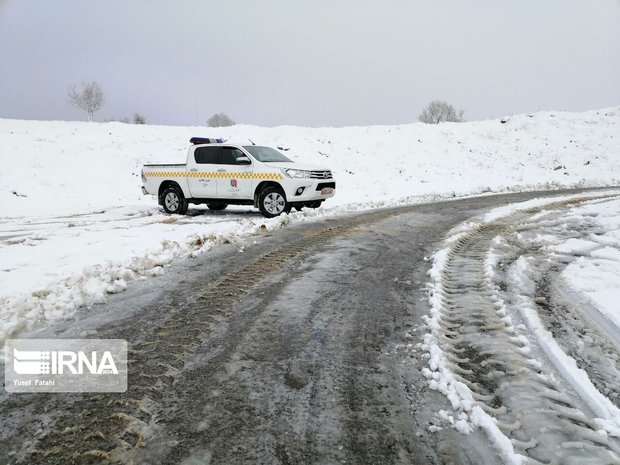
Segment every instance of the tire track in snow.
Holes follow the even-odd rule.
[[[60,397],[57,405],[44,407],[62,413],[55,419],[49,430],[37,437],[28,439],[30,444],[23,457],[18,457],[16,463],[55,465],[108,463],[129,464],[141,463],[142,451],[152,438],[159,437],[165,425],[166,411],[174,408],[176,399],[172,396],[178,376],[187,362],[194,358],[201,345],[212,333],[218,324],[225,320],[235,309],[237,302],[271,276],[278,273],[291,260],[332,238],[345,234],[360,225],[385,219],[397,213],[393,211],[383,211],[350,220],[342,226],[336,226],[306,233],[293,243],[283,245],[250,262],[237,271],[222,277],[220,281],[207,288],[192,301],[186,303],[181,297],[165,305],[168,317],[158,322],[140,342],[130,343],[128,362],[128,392],[93,395],[85,394],[70,405],[64,406]],[[164,444],[148,444],[152,449],[174,447],[175,438]]]
[[[424,341],[431,356],[431,369],[426,374],[431,380],[431,386],[447,395],[455,409],[466,412],[471,423],[485,429],[504,461],[511,464],[620,464],[620,443],[600,430],[595,417],[575,392],[559,381],[557,374],[549,363],[535,359],[529,340],[516,329],[488,269],[487,255],[496,237],[504,235],[539,211],[534,208],[473,227],[453,237],[451,245],[436,255],[431,275],[435,281],[431,298],[434,313],[428,321],[432,331]],[[582,198],[545,205],[545,209],[559,209],[588,199]]]
[[[575,291],[563,277],[564,270],[582,256],[583,251],[563,252],[558,253],[555,247],[540,246],[535,241],[542,235],[551,235],[562,243],[568,240],[595,239],[605,233],[598,224],[578,215],[560,216],[551,213],[532,223],[519,226],[516,230],[517,234],[506,243],[510,249],[528,249],[520,263],[521,267],[515,271],[510,267],[502,266],[505,272],[503,278],[511,282],[511,290],[520,294],[513,296],[513,305],[537,314],[544,325],[566,354],[575,360],[578,367],[586,371],[593,385],[618,408],[620,408],[620,387],[617,382],[620,377],[620,328],[599,311],[595,303],[591,302],[588,297]],[[514,275],[523,273],[523,267],[535,284],[534,294],[518,291],[524,286],[518,280],[514,281]],[[531,253],[531,247],[536,248],[535,253]],[[598,200],[590,203],[602,203]]]

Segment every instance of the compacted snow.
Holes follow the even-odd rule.
[[[620,191],[610,191],[534,200],[495,209],[456,227],[446,240],[445,247],[436,253],[431,271],[430,301],[431,313],[427,320],[428,331],[423,346],[429,359],[429,367],[424,370],[431,387],[446,395],[455,412],[439,412],[439,418],[449,418],[448,424],[467,434],[475,426],[485,431],[505,463],[573,463],[577,464],[620,463],[620,305]]]
[[[0,120],[0,341],[59,319],[69,318],[77,307],[104,301],[108,294],[122,291],[135,280],[163,273],[165,266],[173,260],[192,256],[219,243],[235,241],[239,237],[327,215],[336,215],[372,208],[483,193],[581,186],[617,185],[620,171],[620,107],[582,113],[544,112],[483,122],[338,128],[262,127],[238,125],[227,128],[141,126],[118,123],[91,123]],[[181,217],[164,214],[153,197],[140,194],[140,168],[143,163],[184,163],[191,136],[217,136],[240,144],[254,143],[281,147],[293,160],[327,166],[334,171],[337,183],[337,195],[318,210],[306,210],[267,221],[253,208],[235,206],[217,214],[198,207],[190,208],[190,215]],[[567,243],[564,247],[585,247],[585,255],[564,271],[563,279],[605,310],[614,299],[613,281],[590,290],[571,266],[586,271],[614,257],[611,249],[618,237],[609,233],[607,248]]]

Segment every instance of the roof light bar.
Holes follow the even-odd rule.
[[[223,139],[219,138],[209,138],[197,137],[193,137],[190,139],[190,143],[195,145],[200,144],[202,144],[223,143]]]

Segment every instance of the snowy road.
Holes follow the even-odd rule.
[[[540,201],[516,207],[511,204],[538,197],[542,194],[517,194],[397,208],[297,225],[247,239],[243,248],[238,244],[220,246],[186,262],[170,266],[164,276],[137,283],[94,310],[78,310],[76,320],[50,327],[39,336],[70,337],[88,334],[103,338],[125,338],[131,343],[129,389],[126,394],[42,395],[6,395],[0,399],[0,462],[38,464],[98,463],[183,464],[213,463],[496,464],[504,463],[587,464],[620,464],[620,394],[617,384],[620,355],[617,322],[608,288],[590,289],[584,270],[617,287],[618,216],[618,191]]]

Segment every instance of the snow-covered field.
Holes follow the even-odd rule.
[[[617,185],[620,181],[620,107],[582,113],[544,112],[497,120],[459,124],[382,126],[339,128],[259,127],[239,125],[227,128],[140,126],[117,123],[89,123],[0,120],[0,343],[9,336],[70,316],[78,306],[104,301],[107,294],[121,291],[134,280],[160,274],[172,260],[191,256],[222,242],[233,242],[237,237],[320,217],[378,207],[482,193],[581,186]],[[216,136],[244,144],[250,139],[256,143],[287,148],[287,155],[298,161],[326,165],[334,171],[338,187],[336,196],[317,211],[302,211],[267,221],[253,209],[238,207],[215,213],[194,207],[186,217],[164,215],[153,198],[140,194],[140,166],[145,163],[165,163],[184,162],[190,136]],[[599,285],[594,293],[567,267],[565,278],[595,302],[613,302],[615,293],[606,294]],[[588,261],[574,265],[587,270]]]

